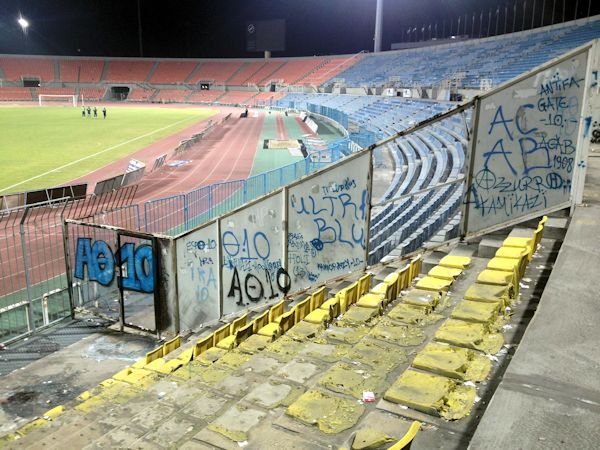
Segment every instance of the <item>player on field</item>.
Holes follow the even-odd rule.
[[[106,109],[104,106],[102,110],[103,116],[103,118],[106,119],[107,113]]]
[[[94,118],[97,118],[97,109],[95,105],[93,109],[93,114]]]
[[[91,108],[89,105],[87,108],[87,115],[89,119],[91,116]]]
[[[85,118],[86,113],[85,111],[85,107],[82,107],[82,111],[81,113],[83,118]]]

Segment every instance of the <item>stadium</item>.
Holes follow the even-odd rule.
[[[162,16],[138,0],[128,10],[137,21],[121,34],[117,11],[106,8],[122,45],[91,47],[94,38],[65,38],[70,46],[57,47],[61,33],[28,20],[25,11],[0,22],[0,313],[0,448],[133,448],[266,449],[597,448],[600,408],[597,290],[600,215],[597,154],[600,141],[600,12],[592,2],[498,1],[482,9],[461,1],[399,6],[391,0],[350,1],[364,23],[347,12],[356,35],[338,34],[328,54],[319,41],[317,16],[301,31],[306,41],[298,43],[299,6],[280,6],[260,19],[262,1],[232,13],[212,5],[199,36],[218,34],[223,45],[206,46],[197,58],[188,54],[195,37],[169,40],[154,25]],[[81,23],[104,23],[100,5],[93,7]],[[323,7],[323,17],[341,16],[342,0]],[[373,48],[353,44],[365,32]],[[66,1],[62,21],[71,20]]]

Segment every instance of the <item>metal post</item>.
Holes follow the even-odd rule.
[[[480,16],[479,36],[480,39],[482,36],[482,25],[483,15],[483,11],[481,11]],[[489,18],[488,20],[488,36],[489,34]],[[490,13],[491,15],[491,11],[490,9]]]
[[[553,2],[552,17],[551,24],[554,24],[555,14],[556,0],[553,0]]]
[[[579,0],[576,0],[575,6],[574,19],[575,20],[577,19],[578,7]]]
[[[62,216],[61,218],[63,234],[63,242],[65,262],[65,266],[69,299],[70,300],[71,314],[71,318],[74,319],[75,317],[75,306],[72,277],[71,268],[70,251],[69,246],[68,225]],[[79,292],[80,294],[79,301],[80,305],[82,302],[81,288]]]
[[[506,4],[505,9],[505,17],[504,26],[504,30],[503,34],[506,34],[507,28],[507,19],[508,11],[508,7]]]
[[[533,0],[532,17],[531,25],[531,29],[535,28],[534,27],[535,10],[536,4],[536,0]]]
[[[23,215],[20,222],[20,235],[23,257],[24,271],[26,286],[28,305],[27,309],[28,327],[28,331],[35,332],[36,328],[33,313],[33,309],[31,289],[31,283],[29,271],[29,257],[26,244],[24,224],[31,208],[25,208]]]
[[[120,252],[121,246],[121,236],[118,231],[116,234],[116,241],[115,254],[119,256],[116,258],[115,269],[117,279],[117,283],[119,292],[119,323],[120,331],[123,332],[124,331],[125,317],[125,304],[124,289],[122,281],[123,279],[121,256]]]
[[[499,16],[499,8],[498,6],[496,13],[496,20],[495,35],[498,35]],[[489,36],[489,33],[488,34]]]
[[[527,1],[525,0],[523,3],[523,11],[522,24],[522,28],[521,30],[522,32],[525,28],[525,16]]]
[[[545,6],[546,0],[543,0],[542,3],[541,21],[540,26],[542,27],[544,26],[545,18]]]
[[[383,7],[383,0],[377,0],[376,7],[375,35],[374,36],[374,52],[380,52],[382,44],[382,29]]]
[[[565,22],[566,3],[566,0],[563,0],[563,5],[562,18],[562,22]]]
[[[515,32],[516,24],[516,15],[517,5],[517,1],[515,0],[515,2],[513,8],[513,23],[512,30],[513,34]]]
[[[138,28],[138,33],[139,49],[140,57],[143,57],[143,46],[142,31],[141,10],[140,4],[140,0],[137,0],[137,8]]]
[[[187,231],[189,228],[189,203],[188,199],[189,197],[189,193],[185,194],[182,194],[184,203],[184,231]]]

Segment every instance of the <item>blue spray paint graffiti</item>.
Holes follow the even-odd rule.
[[[115,278],[115,266],[121,265],[123,276],[117,276],[117,282],[126,290],[150,293],[154,291],[154,258],[152,247],[146,244],[136,246],[132,243],[126,243],[122,245],[116,255],[107,243],[101,240],[97,240],[92,244],[91,238],[78,238],[77,242],[74,274],[75,278],[85,280],[86,267],[89,280],[105,286],[111,285]]]
[[[232,298],[238,306],[247,306],[251,303],[274,299],[289,292],[291,288],[291,280],[287,272],[282,266],[282,261],[280,257],[271,258],[272,246],[268,236],[263,231],[252,231],[245,228],[240,231],[226,231],[222,233],[221,244],[223,251],[223,267],[231,271],[231,278],[229,284],[226,288],[228,298]],[[243,279],[239,275],[241,271]]]
[[[344,192],[337,195],[327,195],[315,196],[310,194],[297,197],[293,194],[290,199],[291,208],[299,215],[314,216],[313,221],[316,227],[316,236],[308,239],[313,247],[318,251],[324,250],[326,244],[334,244],[339,243],[353,248],[357,245],[364,249],[366,240],[364,226],[367,204],[367,190],[363,189],[360,195],[360,201],[356,201],[350,193]],[[354,180],[346,179],[341,185],[335,184],[335,188],[323,187],[324,192],[329,192],[334,189],[338,190],[340,186],[357,186]],[[349,231],[344,228],[341,220],[347,218],[353,221]]]
[[[504,105],[493,106],[495,112],[486,127],[487,135],[493,137],[491,146],[482,155],[482,165],[475,172],[473,181],[469,187],[470,201],[482,216],[501,214],[509,217],[529,211],[548,207],[548,192],[559,191],[567,197],[571,188],[571,177],[574,167],[575,145],[579,122],[580,105],[579,97],[573,92],[581,88],[583,79],[572,77],[561,77],[558,72],[551,79],[540,84],[535,100],[519,105],[514,113],[505,112],[511,107]]]
[[[333,273],[348,272],[364,266],[364,251],[366,247],[366,216],[368,211],[369,193],[365,187],[368,177],[349,177],[344,175],[350,169],[344,169],[330,175],[305,190],[295,189],[289,196],[289,218],[291,230],[288,234],[288,258],[294,282],[303,284],[314,283],[327,277],[331,277]],[[367,173],[357,166],[351,173]]]

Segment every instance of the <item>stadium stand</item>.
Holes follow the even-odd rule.
[[[257,71],[244,81],[244,84],[259,85],[265,86],[272,79],[272,75],[283,65],[287,62],[284,60],[271,60],[263,64],[258,71]]]
[[[83,97],[84,101],[90,100],[93,101],[98,101],[103,99],[106,93],[107,89],[104,87],[100,88],[90,87],[81,87],[79,90],[79,95]]]
[[[104,65],[104,60],[94,59],[95,60],[77,59],[62,59],[59,61],[60,69],[60,81],[65,82],[92,83],[99,83]]]
[[[348,68],[362,58],[362,53],[357,56],[349,57],[335,57],[328,60],[321,65],[316,67],[313,71],[307,74],[306,76],[295,81],[294,84],[309,84],[317,86],[321,85],[326,81],[337,76],[337,74]]]
[[[252,99],[258,94],[254,91],[228,91],[217,101],[222,104],[246,104],[252,101]]]
[[[41,87],[36,89],[38,94],[61,95],[75,95],[75,88],[63,87]]]
[[[180,84],[184,83],[198,64],[197,62],[185,61],[161,61],[149,81],[150,83],[165,84]]]
[[[237,85],[241,86],[247,84],[247,80],[265,65],[265,60],[257,60],[259,61],[246,62],[242,65],[238,71],[227,81],[227,85],[233,86]]]
[[[283,85],[295,84],[302,78],[315,70],[324,64],[325,60],[322,58],[311,58],[309,59],[305,59],[291,60],[287,62],[276,71],[270,75],[271,79],[281,80]]]
[[[505,81],[588,41],[600,35],[600,20],[596,19],[584,24],[571,23],[483,39],[474,39],[463,42],[416,49],[380,53],[366,56],[360,62],[337,75],[335,79],[342,79],[347,86],[395,86],[399,87],[422,86],[438,86],[454,80],[457,87],[479,89],[481,78],[489,78],[494,86]]]
[[[4,74],[3,79],[9,81],[20,81],[24,78],[30,77],[33,78],[38,78],[43,82],[55,81],[55,64],[53,59],[41,57],[22,57],[2,56],[0,59],[0,68]]]
[[[133,88],[129,93],[127,97],[128,100],[133,101],[144,102],[149,101],[156,91],[156,90],[152,89],[138,88]]]
[[[243,62],[238,60],[232,61],[211,61],[203,62],[200,67],[189,80],[189,83],[194,84],[198,83],[202,81],[212,82],[213,84],[224,85],[227,80],[242,66]]]
[[[154,103],[155,102],[170,103],[185,102],[187,98],[193,91],[186,89],[164,89],[159,91],[153,98]]]
[[[105,81],[109,83],[122,82],[130,82],[141,83],[145,81],[155,63],[154,61],[124,60],[110,60],[109,63],[107,75]]]
[[[215,101],[221,97],[225,92],[221,90],[200,90],[198,91],[194,91],[190,97],[188,97],[188,101],[193,102],[211,102]]]
[[[285,93],[279,92],[260,92],[252,99],[255,104],[264,105],[270,105],[279,99],[285,96]]]
[[[5,101],[17,101],[21,100],[24,101],[28,101],[33,99],[31,90],[30,88],[10,87],[0,87],[0,100]]]

